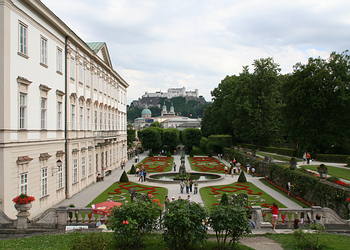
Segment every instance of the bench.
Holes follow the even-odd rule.
[[[113,170],[108,170],[105,172],[105,176],[107,176],[111,175],[112,171]]]

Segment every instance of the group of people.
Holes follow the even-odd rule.
[[[197,180],[187,179],[180,181],[180,193],[183,194],[184,192],[184,190],[186,190],[186,194],[192,193],[193,190],[193,194],[197,194],[198,192],[198,184]]]
[[[138,181],[143,182],[147,181],[146,180],[147,173],[144,167],[142,166],[141,168],[137,167],[135,172],[135,176],[140,178],[138,180]]]
[[[305,152],[303,155],[303,161],[307,163],[308,164],[310,164],[311,160],[311,154],[309,152]]]

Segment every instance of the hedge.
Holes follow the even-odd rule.
[[[296,150],[291,148],[271,147],[260,146],[251,144],[250,144],[240,144],[241,147],[246,148],[253,150],[260,150],[266,152],[274,153],[282,155],[290,156],[292,157],[297,155]]]
[[[289,181],[293,187],[291,192],[294,196],[299,197],[313,204],[323,207],[328,207],[336,211],[341,217],[346,219],[349,218],[349,213],[347,198],[350,198],[350,189],[339,186],[326,181],[321,182],[318,178],[305,173],[299,170],[291,170],[287,167],[272,163],[269,163],[259,160],[252,156],[248,155],[241,151],[225,148],[225,157],[232,159],[234,156],[238,161],[244,165],[248,163],[256,168],[256,173],[267,177],[275,183],[279,183],[282,187],[286,186]]]
[[[315,157],[316,160],[319,161],[325,162],[340,163],[348,163],[349,159],[350,159],[350,155],[346,155],[332,154],[316,154]]]

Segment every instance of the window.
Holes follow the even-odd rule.
[[[40,63],[44,65],[47,65],[47,55],[48,57],[47,50],[47,39],[43,37],[41,37],[40,42]]]
[[[75,130],[75,118],[76,120],[75,113],[75,106],[73,103],[71,106],[71,129],[74,130]]]
[[[83,130],[84,128],[84,115],[83,111],[84,113],[84,108],[82,107],[80,107],[79,118],[80,116],[80,122],[79,120],[80,126],[80,130]]]
[[[41,169],[41,197],[47,196],[48,194],[48,174],[47,167]]]
[[[57,181],[58,184],[57,189],[59,189],[63,188],[63,168],[62,163],[59,159],[59,161],[57,161],[57,172],[58,176],[56,177],[58,178]]]
[[[28,38],[27,30],[27,26],[22,23],[19,23],[19,53],[20,53],[27,56],[28,55],[27,46]]]
[[[20,176],[20,193],[23,194],[27,194],[28,188],[28,173],[22,173]]]
[[[94,117],[95,131],[97,131],[98,122],[97,124],[98,121],[97,114],[99,112],[95,111],[94,112]]]
[[[20,129],[24,129],[26,126],[26,120],[27,102],[27,95],[24,93],[20,93],[19,108],[19,127]]]
[[[73,184],[77,183],[78,181],[78,163],[77,159],[74,159],[73,162]]]
[[[87,111],[86,117],[87,115],[86,121],[87,119],[87,125],[86,129],[89,130],[90,128],[90,110],[88,107],[87,109],[86,113]]]
[[[72,56],[70,66],[70,77],[74,82],[75,78],[75,65],[76,67],[75,62],[75,60]]]
[[[58,130],[62,129],[62,102],[57,102],[57,128]]]
[[[88,168],[88,174],[91,175],[92,173],[92,156],[90,153],[89,157]]]
[[[46,124],[47,108],[47,99],[42,97],[41,100],[41,129],[46,129]]]
[[[86,177],[86,158],[84,157],[82,157],[81,167],[82,171],[81,173],[81,177],[84,178]]]
[[[61,48],[57,48],[56,63],[56,68],[57,72],[63,73],[62,72],[62,63],[63,53]]]

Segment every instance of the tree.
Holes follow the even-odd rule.
[[[215,232],[216,237],[218,246],[218,249],[231,249],[234,244],[238,243],[239,239],[250,232],[249,223],[247,216],[246,210],[242,208],[236,206],[228,205],[216,205],[210,212],[210,216],[209,223]]]
[[[329,153],[335,152],[350,153],[350,130],[348,129],[350,124],[350,57],[346,52],[339,54],[333,52],[327,60],[319,58],[309,58],[307,64],[303,64],[299,63],[294,66],[294,71],[287,79],[282,89],[283,99],[285,103],[283,110],[283,116],[285,120],[286,130],[290,139],[296,146],[299,152],[307,150],[309,151]]]
[[[125,171],[124,170],[120,178],[119,182],[129,182],[128,176],[127,175]]]
[[[247,182],[245,175],[243,171],[242,170],[239,176],[238,181],[239,182],[243,183]]]
[[[189,152],[191,151],[193,146],[199,146],[202,135],[201,134],[201,130],[199,129],[188,128],[184,130],[183,129],[182,136],[183,142]]]
[[[128,148],[131,148],[136,138],[136,132],[133,128],[132,126],[128,125],[127,128],[127,144]]]
[[[171,152],[176,148],[179,143],[179,130],[178,130],[174,128],[163,129],[163,145],[167,147],[170,152]]]
[[[152,152],[159,151],[162,145],[162,138],[161,134],[162,130],[159,128],[152,127],[144,129],[140,131],[139,130],[139,135],[142,145],[143,148],[147,150],[152,150]]]
[[[160,122],[156,121],[157,122],[153,122],[150,126],[151,127],[156,127],[161,128],[162,127]]]
[[[206,226],[203,223],[207,216],[206,210],[200,205],[194,202],[191,202],[187,200],[178,200],[169,202],[168,209],[165,213],[164,218],[164,231],[163,235],[166,242],[171,249],[188,249],[188,246],[203,242],[207,236],[206,232],[207,230]]]

